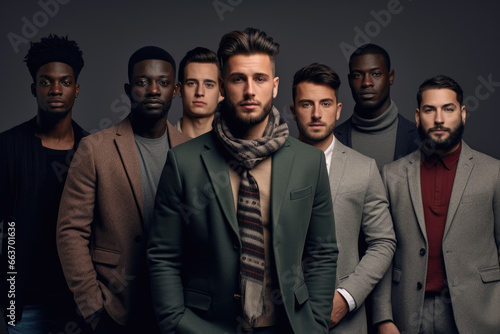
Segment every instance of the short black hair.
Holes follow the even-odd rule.
[[[390,58],[386,50],[380,46],[379,46],[375,44],[364,44],[354,51],[351,55],[349,59],[349,70],[351,67],[351,65],[353,58],[364,55],[369,54],[379,54],[383,57],[388,71],[392,70],[391,69],[391,63]]]
[[[332,88],[335,92],[336,97],[338,98],[338,90],[340,86],[341,82],[339,77],[337,73],[332,69],[328,66],[323,64],[318,63],[314,63],[309,65],[302,68],[295,73],[293,80],[292,91],[293,101],[295,102],[297,87],[299,83],[304,82],[309,82],[317,84],[321,84],[326,85]]]
[[[272,37],[268,36],[265,32],[255,28],[247,28],[243,31],[233,31],[224,35],[221,39],[217,53],[219,59],[221,72],[224,74],[227,61],[231,56],[240,54],[251,55],[261,53],[269,55],[272,64],[273,72],[274,72],[275,57],[279,52],[279,44],[273,41]]]
[[[65,63],[72,67],[76,81],[84,65],[84,61],[82,56],[82,52],[75,41],[69,40],[67,36],[62,36],[62,37],[52,34],[47,37],[42,38],[40,42],[31,42],[29,51],[28,52],[24,59],[34,82],[36,81],[36,75],[40,67],[51,62],[60,62]]]
[[[175,78],[176,65],[174,59],[168,52],[163,49],[159,47],[153,46],[145,46],[135,51],[129,59],[128,66],[128,76],[129,82],[131,82],[134,68],[134,65],[144,60],[154,59],[161,60],[165,61],[171,64],[173,71],[174,80]]]
[[[460,85],[456,81],[449,77],[445,75],[438,75],[433,77],[426,80],[421,84],[417,93],[417,107],[419,108],[422,101],[422,95],[425,90],[432,89],[449,89],[455,92],[457,96],[457,100],[462,107],[463,103],[463,91]]]
[[[178,81],[183,84],[185,73],[185,69],[188,64],[193,62],[198,63],[211,63],[215,64],[220,72],[220,68],[217,56],[214,52],[206,48],[202,47],[197,47],[188,51],[181,61],[179,65],[178,77]]]

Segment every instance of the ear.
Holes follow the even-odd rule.
[[[220,97],[224,98],[225,97],[224,90],[224,81],[222,77],[223,76],[219,76],[218,80],[219,84],[219,89]]]
[[[279,77],[275,77],[273,80],[273,98],[276,98],[278,91],[279,81]]]
[[[131,98],[131,87],[129,83],[125,83],[124,86],[124,90],[126,95],[130,98]]]
[[[395,73],[393,68],[389,73],[389,84],[392,85],[394,81]]]
[[[342,108],[342,103],[337,103],[336,119],[336,121],[338,121],[340,117]]]
[[[75,94],[75,98],[77,98],[79,94],[79,90],[80,90],[79,84],[76,84]]]
[[[181,99],[182,97],[182,86],[180,82],[179,82],[175,85],[174,92],[174,98],[176,95],[179,96]]]
[[[419,109],[417,107],[415,114],[415,119],[417,128],[418,127],[420,126],[420,117],[419,113],[420,113]]]
[[[466,114],[467,116],[466,109],[465,105],[464,104],[461,108],[461,115],[463,124],[465,124],[466,120]]]
[[[34,83],[32,83],[31,86],[31,92],[34,97],[38,96],[37,95],[36,88]]]
[[[293,116],[294,121],[298,120],[296,119],[296,115],[295,108],[293,104],[292,104],[288,107],[290,107],[290,110]]]

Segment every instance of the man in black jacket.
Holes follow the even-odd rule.
[[[2,310],[6,319],[8,333],[56,333],[69,331],[83,333],[87,330],[86,324],[78,323],[79,316],[63,276],[56,248],[55,233],[59,203],[68,168],[79,142],[87,133],[72,120],[72,108],[79,93],[78,76],[84,64],[81,51],[76,42],[54,35],[50,35],[36,43],[32,43],[25,60],[33,80],[31,91],[37,102],[38,108],[36,117],[0,134],[0,220],[3,225],[0,284]]]

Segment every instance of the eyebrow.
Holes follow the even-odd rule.
[[[199,81],[201,80],[199,80],[195,78],[187,78],[183,81]],[[214,83],[217,81],[210,79],[202,79],[201,81],[205,82],[214,82]]]
[[[311,99],[303,98],[298,101],[298,103],[305,102],[315,102]],[[326,99],[322,99],[318,102],[324,102],[329,101],[334,102],[334,100],[330,98],[324,98]]]
[[[251,74],[252,78],[254,76],[261,76],[270,77],[270,75],[266,73],[265,73],[257,72],[259,73],[255,73]],[[229,76],[247,76],[247,75],[241,72],[233,72],[235,73],[230,73]]]
[[[43,74],[39,76],[41,77],[39,78],[53,79],[53,77],[48,75]],[[62,81],[62,79],[73,78],[73,76],[69,74],[68,75],[62,76],[61,79]]]
[[[456,107],[456,104],[454,103],[449,103],[442,105],[442,108],[445,108],[451,106]],[[437,108],[433,105],[425,104],[422,108]]]

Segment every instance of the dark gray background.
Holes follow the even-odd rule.
[[[438,74],[447,74],[462,84],[468,110],[465,139],[471,147],[500,159],[498,123],[500,119],[497,108],[500,102],[500,74],[498,36],[500,30],[499,5],[492,1],[480,0],[463,2],[419,0],[345,1],[324,1],[318,0],[274,2],[259,0],[154,1],[150,0],[101,2],[76,0],[2,1],[0,6],[1,57],[0,104],[0,131],[6,130],[36,115],[36,102],[30,93],[31,78],[23,60],[30,44],[22,43],[14,48],[8,37],[16,35],[27,40],[37,41],[51,33],[66,35],[78,42],[84,53],[85,66],[79,78],[81,90],[73,111],[73,118],[88,130],[93,132],[118,122],[127,114],[127,100],[123,92],[123,83],[127,80],[126,67],[129,56],[137,49],[146,45],[157,45],[169,51],[178,63],[187,50],[201,45],[216,51],[221,36],[227,32],[251,26],[264,30],[282,46],[277,61],[277,74],[280,78],[279,92],[275,104],[286,118],[295,137],[297,130],[289,111],[292,77],[296,70],[313,62],[322,62],[334,68],[341,77],[340,101],[344,104],[341,123],[352,114],[353,102],[347,82],[348,65],[340,45],[357,46],[368,41],[383,46],[389,52],[396,76],[391,95],[403,115],[414,121],[415,97],[418,87],[425,79]],[[169,113],[169,119],[173,124],[181,115],[180,99],[176,98]],[[219,14],[214,5],[226,6]],[[26,30],[26,20],[36,29]],[[42,8],[47,4],[49,13]]]

